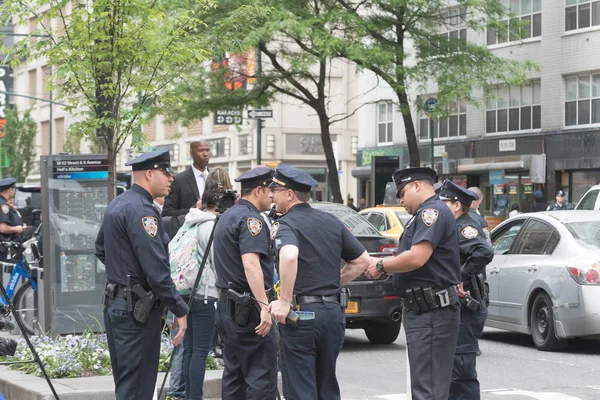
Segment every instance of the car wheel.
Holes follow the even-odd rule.
[[[379,323],[374,322],[364,329],[367,337],[372,344],[389,344],[394,342],[397,338],[399,334],[401,325],[400,321],[397,322]]]
[[[546,351],[559,351],[565,348],[567,344],[567,340],[556,338],[555,323],[551,298],[545,292],[541,292],[536,297],[532,306],[530,320],[532,336],[535,345],[539,350]]]

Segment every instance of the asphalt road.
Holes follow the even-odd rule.
[[[574,340],[566,352],[556,353],[543,352],[536,350],[529,336],[493,329],[487,327],[480,345],[483,353],[477,360],[483,400],[596,400],[600,399],[600,341]],[[344,400],[397,400],[406,399],[407,384],[406,373],[406,346],[403,330],[396,342],[390,345],[371,345],[362,330],[347,330],[345,344],[337,362],[337,374]]]

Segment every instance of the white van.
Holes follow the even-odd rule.
[[[577,210],[600,210],[600,185],[594,185],[589,189],[578,203],[575,208]]]

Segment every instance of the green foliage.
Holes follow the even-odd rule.
[[[3,129],[4,133],[4,139],[2,139],[2,150],[9,162],[9,166],[2,169],[2,177],[13,177],[17,179],[17,182],[24,182],[31,170],[34,159],[34,141],[37,131],[37,125],[31,116],[31,110],[29,109],[24,112],[22,118],[19,118],[19,114],[16,106],[5,108],[6,118],[6,122]]]

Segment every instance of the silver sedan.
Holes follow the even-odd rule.
[[[490,293],[489,315],[486,325],[492,327],[523,333],[531,335],[537,348],[546,351],[558,351],[565,347],[566,339],[578,337],[600,338],[600,211],[552,211],[522,214],[505,221],[492,231],[492,242],[495,255],[493,260],[487,267],[487,281]]]

